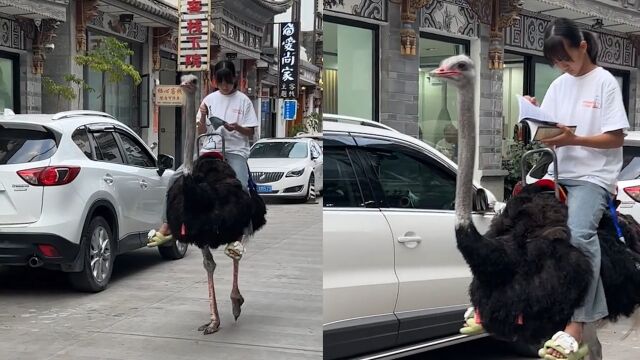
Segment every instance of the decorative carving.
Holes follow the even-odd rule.
[[[17,21],[6,18],[0,17],[0,45],[8,48],[12,48],[20,50],[25,50],[24,32]]]
[[[351,15],[382,21],[386,21],[387,17],[387,12],[386,14],[387,6],[387,0],[361,0],[359,4],[353,5],[351,9]],[[331,10],[338,10],[337,8]]]
[[[504,29],[510,26],[517,20],[522,4],[521,0],[467,0],[472,11],[478,16],[478,20],[482,23],[490,26],[489,49],[489,57],[488,59],[489,69],[502,69],[504,65],[503,57],[504,53],[503,36]]]
[[[46,57],[43,45],[52,43],[56,36],[55,32],[59,26],[61,22],[54,19],[37,19],[35,20],[21,17],[17,17],[16,20],[21,28],[24,32],[26,37],[32,40],[32,73],[38,75],[42,75],[44,71],[44,63]]]
[[[401,7],[401,17],[402,29],[400,30],[401,44],[401,55],[407,55],[416,56],[416,51],[417,37],[413,25],[417,18],[417,11],[423,7],[428,5],[432,0],[402,0]]]
[[[86,29],[87,25],[92,19],[98,15],[98,0],[78,0],[76,3],[76,15],[75,19],[76,23],[76,51],[83,52],[87,50],[87,44]]]
[[[173,38],[173,28],[153,28],[153,43],[152,54],[153,70],[158,72],[161,68],[160,48],[163,44],[167,43],[171,43]]]
[[[462,0],[452,1],[433,1],[427,6],[422,8],[419,22],[420,28],[429,28],[444,31],[458,35],[462,35],[473,38],[477,36],[478,22],[475,13],[469,8],[467,3]]]

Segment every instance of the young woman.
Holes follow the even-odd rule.
[[[550,23],[545,33],[544,55],[553,65],[564,73],[551,84],[540,107],[560,122],[564,133],[542,141],[546,146],[554,147],[557,154],[559,182],[568,189],[568,224],[572,234],[572,244],[583,251],[590,260],[594,275],[582,306],[575,310],[571,322],[546,343],[538,355],[547,359],[581,359],[590,352],[585,342],[584,327],[591,328],[595,322],[607,316],[608,311],[600,273],[601,255],[597,233],[597,226],[608,205],[608,199],[616,190],[616,179],[622,167],[622,150],[624,131],[629,125],[618,83],[611,73],[596,64],[598,49],[596,38],[592,33],[582,30],[571,20],[560,18]],[[596,339],[589,359],[601,358],[596,349],[599,345]],[[565,126],[577,126],[574,134]],[[551,164],[547,177],[552,177],[553,168]],[[527,97],[533,104],[537,105],[535,98]]]
[[[226,160],[234,170],[238,179],[242,184],[243,188],[248,192],[249,173],[247,161],[250,149],[250,140],[254,135],[254,131],[258,124],[257,116],[252,103],[246,95],[237,90],[236,71],[232,61],[224,60],[217,63],[213,69],[211,76],[214,85],[218,90],[206,96],[199,107],[199,118],[197,119],[198,135],[216,132],[222,135],[225,139]],[[149,242],[150,246],[157,246],[173,239],[165,219],[165,222],[158,231],[152,231],[149,235]],[[235,259],[240,259],[244,252],[244,246],[239,241],[226,247],[225,253]],[[212,137],[205,143],[204,150],[219,149],[220,145],[215,142],[216,137]],[[177,176],[181,175],[183,171],[176,171]],[[222,122],[215,118],[223,121],[221,126],[216,126]]]

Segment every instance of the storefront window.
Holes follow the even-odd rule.
[[[503,73],[503,138],[507,147],[513,142],[514,129],[518,121],[519,108],[516,95],[528,95],[524,92],[525,70],[525,57],[506,53],[505,56],[505,67]]]
[[[14,80],[13,76],[14,72],[14,61],[11,59],[0,58],[0,113],[6,108],[14,110],[16,113],[19,109],[14,109]]]
[[[130,77],[125,77],[120,83],[112,83],[101,74],[87,68],[87,83],[96,91],[85,93],[85,108],[91,110],[103,111],[113,116],[120,121],[133,129],[138,130],[140,126],[139,111],[140,107],[139,90]],[[137,44],[128,43],[129,46],[135,53],[127,58],[126,62],[133,65],[140,73],[142,48]],[[95,48],[104,36],[89,33],[89,41],[88,45],[90,49]],[[105,94],[105,109],[102,108],[102,89],[103,81],[106,81]]]
[[[374,75],[375,53],[374,48],[375,30],[333,23],[324,21],[324,66],[323,73],[324,87],[323,102],[324,112],[375,120],[374,111]]]
[[[548,65],[548,64],[539,62],[535,62],[535,83],[534,94],[539,104],[541,104],[548,89],[552,82],[563,73],[556,68]]]
[[[437,68],[442,60],[450,56],[467,53],[465,45],[452,42],[421,38],[420,43],[419,96],[418,104],[419,126],[419,138],[434,147],[453,160],[457,162],[457,137],[458,121],[457,92],[455,88],[444,81],[430,77],[429,72]]]

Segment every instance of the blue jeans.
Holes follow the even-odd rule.
[[[567,204],[568,208],[568,223],[571,233],[571,243],[588,257],[592,267],[594,276],[589,286],[583,305],[574,311],[572,321],[588,323],[604,318],[608,315],[608,310],[602,280],[600,275],[601,253],[597,231],[601,219],[608,205],[608,195],[607,190],[593,183],[575,180],[559,180],[560,184],[566,187],[568,194]]]

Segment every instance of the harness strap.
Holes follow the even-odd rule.
[[[613,199],[610,195],[607,195],[608,199],[608,203],[609,211],[613,221],[618,239],[624,243],[626,243],[625,239],[621,230],[618,219],[617,213]]]

